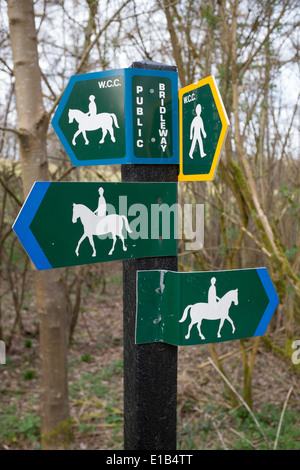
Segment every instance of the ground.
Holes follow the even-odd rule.
[[[232,403],[228,392],[220,375],[211,362],[211,350],[208,345],[183,347],[178,348],[178,361],[177,448],[182,450],[201,449],[260,449],[271,448],[284,449],[300,449],[300,433],[299,374],[290,361],[285,361],[265,348],[264,342],[260,341],[253,374],[253,415],[249,413],[235,393],[236,403]],[[72,345],[69,351],[69,384],[70,404],[74,433],[73,449],[103,449],[114,450],[123,449],[123,392],[122,265],[118,262],[107,263],[105,271],[106,286],[103,293],[103,284],[84,291],[84,297]],[[40,358],[38,337],[27,339],[16,334],[12,348],[7,355],[7,365],[0,365],[0,449],[40,449],[39,426],[39,370]],[[239,340],[214,345],[231,386],[239,395],[243,395],[243,368]],[[280,331],[276,333],[276,342],[284,341],[284,335]],[[29,308],[27,321],[34,321],[33,314]],[[246,341],[247,348],[251,349],[252,339]]]

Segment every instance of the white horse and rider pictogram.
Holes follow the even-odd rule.
[[[97,114],[97,110],[94,95],[90,95],[89,99],[90,101],[88,114],[82,111],[77,109],[69,109],[68,115],[69,119],[69,123],[73,123],[74,119],[78,122],[78,129],[75,133],[72,140],[72,145],[75,146],[76,144],[76,138],[81,133],[85,141],[85,145],[89,145],[89,141],[86,135],[86,131],[93,131],[102,128],[102,137],[99,142],[99,145],[103,143],[108,131],[112,142],[116,141],[114,134],[114,130],[113,126],[119,128],[119,127],[116,115],[113,113],[101,113]]]
[[[79,256],[79,247],[86,237],[88,238],[93,250],[92,256],[95,257],[96,253],[93,237],[95,235],[99,236],[108,234],[112,234],[113,243],[112,247],[108,254],[111,255],[114,250],[117,238],[118,237],[122,240],[123,251],[127,251],[127,247],[125,245],[124,236],[122,232],[124,227],[128,233],[132,233],[132,231],[127,220],[126,216],[115,214],[106,215],[106,202],[103,195],[104,190],[101,186],[99,189],[99,196],[98,207],[94,212],[84,205],[82,204],[77,204],[73,203],[73,209],[72,222],[76,223],[78,218],[81,220],[84,230],[83,234],[79,241],[75,250],[76,255]]]
[[[201,340],[206,340],[201,330],[201,326],[202,320],[220,320],[217,337],[221,339],[221,330],[226,319],[232,325],[232,335],[235,331],[235,327],[233,322],[229,315],[229,311],[231,304],[238,305],[238,289],[230,290],[221,298],[216,296],[216,290],[215,285],[216,279],[214,276],[211,280],[211,285],[208,294],[208,303],[198,303],[187,306],[184,311],[182,317],[178,322],[185,322],[189,313],[191,321],[188,328],[188,332],[185,338],[189,340],[192,326],[196,324]]]

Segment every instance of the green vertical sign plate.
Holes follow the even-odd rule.
[[[262,335],[265,331],[274,312],[279,300],[269,276],[266,268],[257,268],[239,270],[210,272],[139,271],[137,278],[137,292],[136,344],[161,341],[175,345],[188,345],[214,343]]]
[[[134,153],[135,157],[145,159],[158,157],[168,159],[173,155],[172,108],[172,84],[169,77],[136,75],[132,77],[133,115],[133,131]]]

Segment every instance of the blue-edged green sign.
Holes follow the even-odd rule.
[[[72,76],[63,95],[52,121],[52,125],[74,166],[135,163],[179,163],[178,124],[178,77],[177,72],[127,68]]]
[[[137,297],[136,342],[138,344],[160,341],[176,345],[190,345],[210,343],[214,343],[263,335],[278,304],[279,300],[266,268],[255,268],[229,271],[205,272],[139,271],[137,275]]]
[[[35,182],[14,224],[13,228],[35,266],[39,270],[95,263],[105,261],[144,257],[173,256],[177,255],[177,214],[174,209],[177,205],[177,183],[117,183],[61,182]]]

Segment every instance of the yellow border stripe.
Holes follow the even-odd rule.
[[[210,181],[214,178],[220,155],[228,130],[229,120],[213,75],[201,80],[196,84],[192,84],[180,89],[178,93],[179,97],[179,158],[180,160],[178,181]],[[196,175],[184,175],[183,172],[183,111],[182,107],[183,95],[191,91],[206,85],[209,84],[212,92],[219,115],[222,123],[222,127],[215,153],[212,163],[210,171],[208,174]]]

